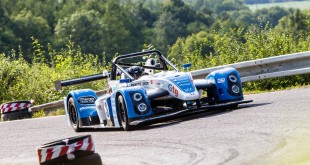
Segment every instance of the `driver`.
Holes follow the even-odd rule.
[[[127,71],[132,77],[136,79],[140,78],[144,70],[144,68],[140,66],[132,66],[128,68]]]

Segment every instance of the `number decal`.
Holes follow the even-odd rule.
[[[173,86],[170,84],[169,83],[168,88],[172,93],[174,93],[175,96],[178,97],[178,89],[177,89]]]

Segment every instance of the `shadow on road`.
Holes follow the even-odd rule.
[[[216,109],[208,110],[201,112],[193,112],[189,114],[185,114],[177,117],[177,118],[169,120],[157,121],[159,122],[153,123],[149,123],[146,125],[138,127],[136,130],[144,130],[160,128],[178,124],[183,121],[185,121],[202,118],[212,117],[223,114],[233,112],[231,111],[239,110],[247,108],[262,106],[266,105],[271,104],[271,102],[269,103],[265,103],[247,104],[243,104],[239,105],[237,109],[224,109],[226,110],[220,109]]]
[[[242,104],[237,107],[239,108],[235,110],[241,109],[255,107],[267,105],[272,104],[272,102],[267,102],[269,103],[261,103],[247,104]]]
[[[161,121],[154,123],[148,123],[147,125],[141,126],[136,130],[144,130],[160,128],[178,124],[184,121],[186,121],[201,118],[212,117],[217,115],[221,115],[222,114],[231,112],[231,110],[209,110],[211,111],[207,111],[195,113],[186,114],[179,116],[176,118],[171,120],[167,120]]]
[[[137,126],[133,131],[146,130],[151,129],[155,129],[159,128],[166,127],[178,124],[181,122],[196,119],[209,117],[213,117],[219,115],[226,114],[224,113],[229,113],[236,110],[240,110],[242,109],[266,105],[271,104],[271,102],[269,103],[265,103],[247,104],[243,104],[239,105],[237,109],[225,109],[227,110],[220,109],[216,109],[201,111],[195,112],[195,111],[178,116],[174,118],[170,119],[157,120],[156,122],[151,122],[141,125]],[[121,131],[124,129],[120,128],[100,128],[96,129],[83,129],[82,132],[106,132],[117,131]]]

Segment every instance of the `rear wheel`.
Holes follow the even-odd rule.
[[[117,103],[117,107],[119,114],[119,118],[122,126],[124,130],[128,131],[132,129],[132,126],[130,125],[129,124],[127,110],[125,102],[123,97],[121,94],[116,98],[118,98]]]
[[[70,121],[72,127],[75,131],[76,132],[82,131],[81,130],[79,126],[79,120],[77,111],[76,106],[72,97],[71,97],[68,102],[68,113]]]

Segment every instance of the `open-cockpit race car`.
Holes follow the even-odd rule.
[[[103,96],[97,96],[95,91],[89,89],[85,89],[70,91],[64,101],[64,105],[68,124],[76,131],[80,131],[84,128],[122,128],[125,130],[131,130],[136,126],[144,123],[153,122],[164,119],[197,111],[206,111],[213,108],[228,109],[236,108],[239,104],[251,102],[252,100],[245,101],[243,95],[240,77],[236,69],[232,68],[227,68],[218,70],[211,73],[203,79],[193,79],[190,72],[182,72],[169,61],[157,50],[141,52],[131,54],[121,55],[113,59],[111,72],[105,71],[101,74],[92,75],[74,79],[55,82],[56,89],[60,90],[62,86],[66,86],[102,79],[108,79],[108,88]],[[191,64],[186,64],[182,66],[186,68]]]

